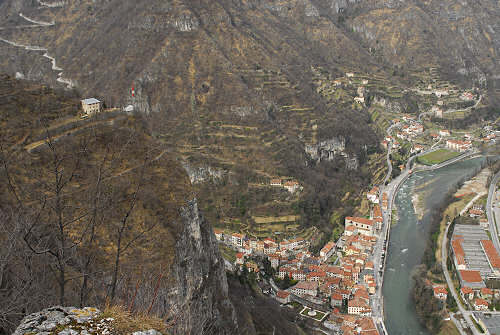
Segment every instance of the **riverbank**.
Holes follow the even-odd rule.
[[[414,173],[399,186],[399,190],[395,195],[395,205],[398,209],[398,224],[391,228],[390,241],[387,253],[387,262],[383,285],[385,325],[389,334],[404,334],[413,335],[430,334],[419,322],[411,294],[413,286],[411,275],[417,265],[421,264],[424,251],[427,247],[430,231],[430,211],[442,202],[449,191],[464,176],[470,176],[477,167],[481,165],[482,158],[478,159],[455,162],[435,170],[427,169]],[[420,221],[412,200],[417,187],[422,195],[420,203],[417,207],[423,208],[424,214]]]

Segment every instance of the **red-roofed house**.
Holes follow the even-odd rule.
[[[380,189],[376,186],[374,186],[367,194],[367,199],[373,203],[378,204],[379,202],[378,194],[379,190]]]
[[[434,297],[435,297],[441,300],[446,300],[447,296],[448,293],[446,288],[441,286],[437,286],[433,288],[434,293]]]
[[[296,295],[301,297],[305,295],[315,296],[317,295],[318,283],[313,281],[301,281],[293,287],[292,287],[291,291]]]
[[[282,186],[282,180],[280,179],[271,179],[270,184],[272,186]]]
[[[492,298],[493,294],[493,290],[485,287],[486,288],[481,288],[480,293],[482,299],[488,300]]]
[[[283,304],[286,304],[290,302],[291,301],[290,297],[290,293],[285,291],[281,291],[281,290],[277,292],[276,296],[276,300]]]
[[[320,257],[325,261],[330,257],[332,256],[335,250],[335,243],[333,242],[328,242],[320,251]]]
[[[373,236],[374,222],[373,220],[359,217],[346,217],[345,220],[345,226],[346,228],[352,226],[356,227],[359,232],[364,235],[369,236]]]
[[[343,278],[344,273],[342,269],[338,266],[328,266],[325,271],[329,277],[334,277]]]
[[[367,302],[364,299],[360,298],[356,298],[348,301],[348,314],[357,315],[367,316],[371,316],[371,308]]]
[[[309,281],[313,281],[318,282],[326,278],[326,273],[322,271],[318,271],[316,272],[312,272],[306,275],[306,280]]]
[[[288,181],[284,183],[284,188],[288,190],[290,193],[294,193],[296,191],[300,188],[300,184],[296,181]]]
[[[341,294],[337,292],[334,292],[331,296],[331,306],[332,308],[337,307],[341,307],[343,302],[343,298]]]
[[[224,234],[223,230],[217,229],[215,228],[213,229],[217,240],[219,241],[223,241],[224,239]]]
[[[357,320],[357,331],[362,335],[379,335],[377,328],[372,318],[362,318]]]
[[[469,216],[475,218],[475,217],[479,217],[485,213],[481,210],[477,209],[469,209],[468,214],[469,212]]]
[[[236,259],[235,264],[242,265],[244,264],[244,260],[245,256],[244,253],[240,253],[242,252],[236,254]]]
[[[474,291],[469,287],[465,286],[461,288],[460,293],[463,299],[466,300],[472,300],[474,297]]]
[[[485,300],[480,298],[476,298],[473,303],[473,306],[476,311],[481,311],[488,310],[488,306],[489,306],[488,302]]]

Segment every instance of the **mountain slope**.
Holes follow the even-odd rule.
[[[92,1],[64,2],[56,8],[22,0],[11,0],[1,3],[0,34],[6,47],[0,50],[2,69],[22,77],[75,87],[86,96],[102,97],[108,106],[132,106],[147,115],[147,128],[181,158],[199,195],[200,205],[211,222],[222,225],[236,223],[255,234],[256,217],[297,217],[298,228],[289,230],[290,235],[304,234],[309,226],[319,226],[328,236],[333,224],[340,224],[342,215],[350,212],[359,204],[360,196],[384,166],[377,135],[365,105],[353,102],[363,81],[369,82],[367,98],[377,95],[379,91],[400,85],[403,89],[420,80],[419,74],[432,68],[457,84],[490,88],[488,100],[495,104],[498,42],[496,22],[498,3],[485,0],[469,6],[454,0],[444,2],[400,1],[291,0],[283,1],[181,1]],[[269,187],[269,180],[277,178],[296,180],[305,188],[298,196]],[[414,105],[406,111],[417,112],[420,106],[398,93],[401,104]],[[331,89],[330,84],[342,78],[341,90]],[[350,80],[344,76],[349,71],[364,79]],[[32,21],[46,23],[35,27],[19,27]],[[33,46],[45,47],[49,57],[41,57],[46,51],[35,51]]]
[[[105,113],[99,118],[83,120],[76,116],[78,99],[26,82],[20,82],[2,75],[0,82],[1,126],[13,132],[2,132],[0,139],[2,189],[0,193],[0,233],[2,266],[0,270],[0,313],[2,317],[0,333],[9,333],[23,315],[54,305],[103,305],[107,302],[127,306],[133,311],[152,313],[169,320],[169,334],[199,334],[204,332],[226,334],[237,333],[236,315],[229,299],[224,267],[211,226],[200,214],[186,172],[165,149],[148,135],[139,117]]]

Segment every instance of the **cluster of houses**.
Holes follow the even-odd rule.
[[[407,123],[403,125],[402,125],[400,129],[402,129],[396,133],[396,137],[401,138],[399,139],[410,141],[414,138],[420,135],[424,132],[424,127],[421,123],[417,122],[415,117],[411,115],[405,115],[401,118]],[[398,122],[399,124],[399,119]]]
[[[288,278],[297,281],[295,285],[286,290],[276,292],[276,299],[280,302],[285,304],[297,298],[312,304],[321,305],[327,303],[332,311],[324,325],[342,329],[345,334],[359,334],[359,328],[364,329],[362,334],[379,334],[371,318],[372,311],[369,299],[376,293],[376,286],[374,274],[374,264],[370,260],[377,238],[377,234],[382,227],[383,220],[381,202],[384,206],[384,199],[379,200],[379,188],[375,187],[366,194],[368,199],[372,204],[372,210],[369,218],[359,217],[345,217],[345,231],[336,243],[328,242],[320,251],[318,256],[313,256],[305,251],[297,253],[292,257],[285,258],[268,255],[273,267],[277,264],[277,277],[281,279]],[[343,305],[347,307],[347,314],[339,312]],[[329,261],[336,253],[338,260],[334,263]],[[385,206],[387,206],[387,195],[385,195]]]
[[[469,101],[474,100],[475,95],[473,93],[469,92],[464,92],[460,95],[460,99],[464,101]]]
[[[468,140],[464,141],[450,139],[446,141],[446,147],[449,149],[461,152],[464,152],[472,149],[472,141]]]
[[[378,335],[379,333],[372,318],[366,317],[354,317],[350,315],[340,315],[338,312],[334,311],[327,322],[325,322],[325,326],[329,327],[329,324],[334,324],[336,321],[338,324],[338,319],[342,320],[341,321],[341,328],[342,334],[347,335],[360,335],[358,334],[367,335]]]
[[[277,178],[275,179],[271,179],[270,182],[270,186],[278,187],[282,187],[286,189],[288,192],[293,193],[302,189],[302,187],[297,181],[293,180],[287,180],[287,181]]]
[[[247,237],[243,234],[234,232],[228,233],[218,229],[214,229],[217,240],[237,250],[235,265],[241,268],[245,265],[249,272],[259,273],[261,269],[252,256],[267,257],[271,265],[276,271],[276,277],[282,280],[289,279],[292,286],[285,290],[276,291],[275,299],[284,304],[298,299],[303,304],[322,307],[330,313],[323,325],[335,329],[340,329],[346,334],[378,334],[377,330],[371,316],[372,312],[370,299],[376,292],[374,265],[370,258],[377,239],[377,233],[382,227],[382,206],[387,206],[387,195],[379,200],[379,187],[375,187],[366,194],[373,207],[369,217],[345,217],[345,231],[336,243],[332,241],[326,243],[316,256],[309,251],[310,242],[300,238],[277,241],[271,238],[261,240]],[[341,313],[342,308],[347,309]]]
[[[492,299],[500,299],[500,290],[495,290],[485,287],[476,289],[466,286],[460,288],[460,294],[463,300],[471,306],[477,311],[484,311],[488,310]]]
[[[268,255],[274,268],[277,267],[277,259],[291,256],[298,253],[305,252],[308,250],[310,243],[302,238],[297,238],[289,240],[285,239],[280,242],[278,242],[271,238],[266,238],[262,240],[255,238],[250,238],[243,234],[234,232],[230,233],[227,233],[219,229],[214,229],[214,231],[216,238],[219,242],[224,243],[239,252],[236,259],[236,264],[242,265],[246,264],[244,260],[252,255],[257,256],[263,256]]]
[[[392,148],[394,149],[398,149],[401,147],[400,143],[391,136],[389,135],[387,135],[381,143],[382,147],[387,150],[390,143],[392,144]]]
[[[395,136],[387,135],[384,139],[381,144],[384,149],[388,148],[389,143],[391,143],[393,149],[397,149],[401,148],[401,144],[397,139],[405,141],[413,142],[416,137],[422,135],[424,131],[424,126],[420,123],[416,121],[416,117],[412,115],[403,115],[402,119],[396,119],[392,120],[392,124],[399,125],[400,130],[396,132]],[[424,146],[419,144],[414,144],[411,149],[411,153],[416,153],[424,150]]]
[[[496,137],[500,135],[500,132],[498,131],[494,131],[492,126],[485,126],[483,129],[482,133],[482,137],[479,140],[484,143],[492,143],[492,144],[496,143]]]

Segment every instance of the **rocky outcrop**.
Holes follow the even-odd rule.
[[[238,334],[236,315],[228,296],[228,287],[225,272],[224,262],[219,252],[217,242],[211,227],[200,214],[196,200],[192,200],[180,211],[184,224],[184,230],[179,236],[176,247],[177,252],[171,271],[175,284],[169,289],[165,288],[166,293],[160,305],[164,312],[178,316],[171,334]]]
[[[332,161],[341,157],[344,159],[347,169],[351,170],[355,170],[359,167],[359,163],[356,155],[351,155],[346,152],[345,138],[340,137],[338,138],[332,138],[321,142],[317,144],[311,144],[305,145],[305,151],[309,156],[313,160],[317,162],[324,161]]]
[[[216,182],[220,180],[225,176],[227,172],[221,169],[214,168],[210,166],[193,166],[186,162],[182,164],[184,168],[189,177],[192,184],[197,184],[202,183],[207,181]]]
[[[39,312],[26,316],[13,334],[14,335],[73,335],[116,334],[114,323],[114,318],[109,317],[105,318],[100,310],[92,307],[79,308],[71,307],[51,307]],[[159,331],[153,329],[149,330],[132,332],[131,335],[163,335]]]
[[[317,144],[306,145],[305,148],[306,153],[314,160],[318,161],[325,160],[333,160],[335,155],[339,154],[343,154],[345,149],[345,138],[332,138],[327,140],[323,141]]]

